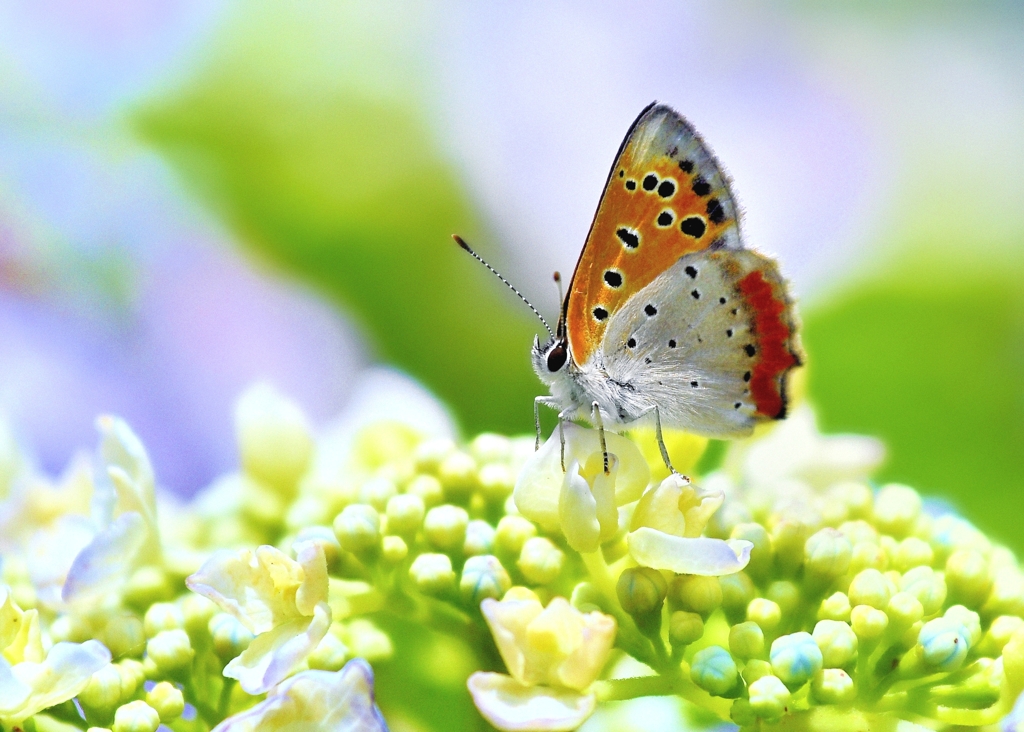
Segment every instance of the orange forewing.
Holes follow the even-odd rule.
[[[577,365],[588,362],[599,346],[609,319],[631,295],[648,284],[685,254],[708,248],[738,223],[734,217],[722,215],[722,208],[714,206],[719,200],[731,196],[727,190],[708,186],[708,171],[700,171],[678,146],[642,149],[637,141],[650,139],[644,128],[651,118],[642,115],[627,137],[622,150],[612,170],[572,280],[564,317],[572,356]],[[692,144],[704,146],[694,135]]]

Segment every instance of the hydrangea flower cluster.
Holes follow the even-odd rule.
[[[296,405],[267,386],[255,387],[243,396],[235,413],[241,465],[185,505],[159,493],[144,446],[124,421],[103,416],[96,459],[77,458],[57,481],[36,472],[0,424],[0,717],[2,729],[154,732],[162,725],[184,732],[296,729],[386,731],[385,714],[376,705],[373,668],[404,664],[390,619],[462,642],[477,667],[456,679],[484,719],[499,730],[600,730],[599,707],[621,700],[671,695],[744,730],[906,730],[1019,725],[1024,707],[1016,702],[1024,687],[1024,573],[1010,551],[993,543],[963,518],[932,505],[907,486],[869,482],[883,451],[871,438],[819,435],[808,406],[762,435],[731,447],[720,470],[692,480],[664,469],[651,434],[606,434],[607,470],[598,432],[567,423],[536,451],[532,439],[483,434],[464,444],[393,421],[341,426],[316,436]],[[691,473],[707,443],[691,435],[666,435],[677,466]]]

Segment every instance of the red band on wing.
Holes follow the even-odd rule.
[[[772,418],[782,417],[785,406],[780,384],[777,377],[798,363],[788,346],[792,333],[783,317],[788,305],[774,296],[773,288],[760,271],[755,270],[739,281],[739,289],[754,313],[754,330],[756,334],[760,359],[754,367],[750,384],[750,389],[758,412]]]

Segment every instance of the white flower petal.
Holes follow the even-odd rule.
[[[139,513],[133,511],[122,514],[96,535],[93,539],[75,558],[68,573],[61,595],[65,603],[92,606],[96,609],[119,598],[121,589],[138,561],[140,553],[149,540],[149,532],[146,521]]]
[[[224,676],[238,680],[244,691],[253,695],[267,692],[288,676],[317,646],[326,634],[331,624],[331,612],[329,606],[324,602],[316,606],[313,617],[293,620],[282,624],[256,637],[241,655],[231,660],[224,669]]]
[[[579,463],[574,461],[566,473],[559,494],[558,510],[561,528],[570,546],[578,552],[594,552],[599,548],[601,529],[597,514],[597,503],[589,485],[585,479],[579,475]]]
[[[477,672],[470,676],[467,685],[476,706],[485,719],[497,728],[507,732],[524,731],[553,732],[575,730],[593,713],[596,702],[594,695],[540,686],[525,687],[508,675],[486,672]]]
[[[42,710],[68,700],[82,691],[94,673],[111,661],[110,652],[99,641],[91,640],[81,644],[64,642],[55,644],[41,663],[19,663],[10,668],[10,675],[14,677],[17,687],[11,698],[19,697],[22,687],[30,688],[30,694],[14,707],[0,706],[0,719],[17,723]],[[5,694],[1,694],[0,701],[8,701]],[[0,683],[5,673],[0,669]],[[1,682],[0,687],[7,686]]]
[[[627,536],[630,554],[639,565],[661,570],[668,570],[681,574],[691,574],[707,576],[719,576],[734,573],[743,569],[748,564],[752,543],[742,540],[724,540],[705,538],[683,538],[646,527],[641,527]]]

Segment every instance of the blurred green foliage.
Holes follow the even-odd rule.
[[[981,267],[965,268],[965,262],[922,252],[890,267],[878,268],[879,276],[853,285],[804,316],[804,340],[809,356],[809,391],[818,409],[822,430],[868,433],[884,439],[889,457],[879,478],[910,483],[924,493],[945,496],[967,517],[1021,553],[1024,543],[1018,524],[1024,502],[1024,286],[1024,265],[1012,258],[981,258]]]

